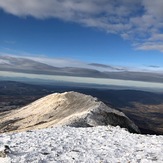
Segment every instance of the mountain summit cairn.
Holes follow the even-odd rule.
[[[19,109],[13,110],[1,117],[1,122],[0,129],[0,133],[12,131],[25,131],[34,129],[38,129],[50,127],[60,126],[83,127],[108,126],[106,125],[119,126],[125,128],[129,131],[133,133],[140,133],[138,127],[123,113],[117,110],[113,109],[97,99],[91,96],[76,92],[71,91],[69,92],[61,93],[57,93],[51,94],[40,99],[30,104]]]

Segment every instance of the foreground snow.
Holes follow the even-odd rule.
[[[163,162],[163,136],[156,136],[132,134],[118,127],[113,127],[110,126],[104,127],[83,128],[61,127],[52,128],[33,131],[24,132],[15,134],[0,134],[0,148],[7,144],[10,147],[11,151],[6,158],[0,157],[0,163],[4,162],[21,163],[47,163],[51,162],[68,163],[78,162],[79,163],[83,162],[90,163],[100,163],[104,162],[115,163],[117,162],[124,163],[134,162],[132,163],[140,162],[145,163],[156,162],[160,163]]]

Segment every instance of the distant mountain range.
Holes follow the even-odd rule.
[[[25,73],[32,74],[37,74],[54,75],[69,76],[84,77],[103,78],[116,79],[129,80],[138,81],[159,82],[163,83],[163,74],[161,73],[147,72],[140,72],[132,71],[128,69],[119,68],[107,65],[99,64],[95,63],[87,64],[92,66],[92,68],[89,68],[71,67],[71,65],[68,67],[58,67],[42,63],[31,59],[14,57],[10,56],[0,56],[0,71],[8,71]],[[110,70],[108,71],[100,71],[94,68],[95,67],[100,67],[107,68]]]

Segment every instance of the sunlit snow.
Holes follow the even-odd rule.
[[[135,163],[139,162],[144,163],[156,162],[160,163],[163,162],[163,136],[147,135],[132,134],[125,130],[119,127],[103,126],[98,127],[84,128],[62,127],[51,128],[45,129],[12,134],[0,134],[0,147],[2,148],[6,145],[10,146],[11,152],[4,158],[0,157],[0,162],[25,163],[25,162],[32,163],[57,163],[80,163],[84,162],[89,163],[114,163],[118,162],[123,163]]]

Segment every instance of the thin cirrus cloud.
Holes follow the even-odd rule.
[[[110,33],[118,34],[124,39],[130,40],[134,48],[141,50],[158,50],[163,52],[163,38],[161,30],[163,27],[163,0],[115,0],[67,0],[27,0],[6,0],[4,1],[0,1],[0,8],[6,12],[21,17],[31,16],[38,19],[57,18],[65,21],[69,21],[79,23],[85,26],[98,28]]]

